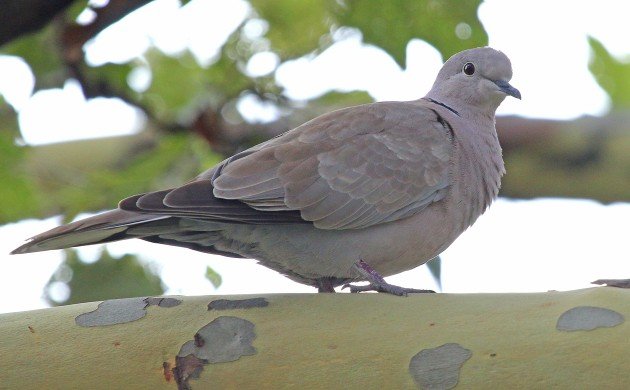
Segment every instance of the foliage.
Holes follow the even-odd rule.
[[[37,212],[40,206],[39,198],[32,183],[23,172],[23,164],[27,148],[16,146],[15,142],[18,132],[17,124],[15,120],[15,116],[11,109],[6,105],[0,105],[0,198],[6,206],[0,208],[0,222],[5,221],[11,221],[19,219],[29,212]]]
[[[445,59],[462,50],[487,44],[488,39],[487,35],[477,16],[477,9],[482,0],[466,1],[451,0],[441,1],[421,1],[393,0],[384,2],[375,0],[363,1],[346,1],[346,7],[339,17],[339,24],[358,28],[363,34],[366,42],[374,44],[384,49],[404,68],[405,63],[407,43],[412,39],[417,38],[423,39],[437,48],[442,54]]]
[[[207,91],[203,68],[199,65],[189,53],[184,53],[177,57],[166,56],[154,48],[146,54],[146,58],[149,63],[152,75],[152,81],[150,87],[142,96],[142,101],[148,105],[156,117],[161,120],[174,121],[194,102],[201,99]]]
[[[117,258],[110,255],[106,250],[102,251],[98,260],[92,263],[86,263],[80,260],[76,250],[65,250],[66,257],[56,272],[51,278],[45,291],[45,299],[52,305],[71,304],[109,299],[157,295],[165,293],[161,280],[154,270],[140,262],[136,256],[127,254]],[[50,287],[56,283],[65,283],[70,290],[69,298],[61,302],[55,301],[51,295]]]
[[[406,47],[409,41],[416,38],[424,40],[433,45],[447,58],[461,50],[487,44],[488,37],[477,16],[477,9],[482,0],[461,2],[456,0],[439,1],[427,0],[394,0],[385,2],[373,0],[363,1],[350,0],[344,1],[325,0],[295,1],[289,0],[275,1],[253,0],[252,4],[261,17],[269,22],[270,27],[266,36],[271,42],[272,48],[280,53],[282,58],[292,58],[307,54],[317,47],[323,48],[333,42],[329,33],[341,26],[357,28],[363,35],[365,42],[379,46],[392,56],[401,67],[405,68],[406,58]]]
[[[30,66],[31,70],[35,76],[36,83],[35,88],[37,90],[62,86],[66,78],[66,73],[56,39],[54,24],[49,24],[47,27],[36,33],[28,35],[6,45],[1,48],[0,54],[16,56],[20,57]]]
[[[253,0],[250,2],[260,16],[269,23],[269,29],[266,38],[270,40],[273,50],[279,53],[282,59],[295,58],[306,54],[319,47],[323,37],[328,44],[330,40],[327,36],[330,30],[336,2],[331,0],[306,0],[302,1],[284,0],[277,1]]]
[[[630,61],[622,61],[612,56],[607,50],[602,43],[593,37],[589,37],[588,40],[591,50],[591,60],[589,66],[591,72],[600,86],[604,89],[609,96],[614,110],[626,109],[630,108]]]
[[[222,279],[221,275],[216,272],[215,270],[208,266],[207,266],[205,274],[206,279],[211,282],[211,283],[215,289],[219,288],[222,283]]]

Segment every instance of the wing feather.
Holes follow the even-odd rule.
[[[362,228],[407,217],[442,199],[450,182],[449,171],[453,145],[448,125],[436,112],[418,102],[385,102],[351,108],[330,113],[308,122],[289,133],[290,137],[280,137],[265,143],[263,147],[231,163],[227,160],[220,168],[221,174],[213,177],[214,195],[220,198],[239,200],[252,207],[269,212],[288,210],[298,210],[304,220],[312,221],[318,228],[333,229]],[[264,172],[255,181],[250,172]]]
[[[119,207],[124,210],[190,218],[245,223],[312,223],[321,229],[358,229],[407,217],[442,199],[450,182],[449,171],[453,145],[450,132],[444,122],[434,111],[418,102],[385,102],[349,108],[323,115],[285,134],[245,151],[239,153],[200,175],[193,181],[178,188],[135,196],[122,201]]]

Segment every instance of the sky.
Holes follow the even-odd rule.
[[[545,199],[523,200],[500,199],[442,255],[443,291],[449,293],[565,290],[586,287],[596,278],[630,278],[630,244],[627,239],[630,204],[604,205],[588,200]],[[514,74],[511,83],[522,91],[523,100],[507,99],[499,110],[498,115],[512,114],[536,118],[570,119],[586,115],[603,115],[608,111],[609,102],[588,71],[589,49],[586,36],[596,37],[615,55],[623,57],[630,55],[629,1],[535,1],[489,0],[480,5],[479,16],[490,37],[490,46],[503,51],[511,58]],[[280,65],[275,76],[291,98],[306,99],[332,90],[366,89],[376,100],[404,100],[420,98],[429,89],[443,61],[436,50],[418,39],[408,44],[406,70],[401,70],[390,57],[378,48],[363,44],[358,34],[347,35],[316,58],[302,58]],[[189,48],[202,64],[211,61],[225,38],[249,11],[248,3],[237,0],[209,1],[193,0],[180,11],[175,0],[157,0],[103,32],[86,46],[86,59],[93,64],[127,61],[153,45],[170,54]],[[63,88],[39,92],[32,96],[33,79],[28,66],[14,58],[0,57],[0,92],[19,112],[19,119],[25,141],[33,145],[74,139],[134,133],[142,129],[143,119],[134,109],[115,99],[94,99],[86,101],[76,83],[68,82]],[[137,253],[154,264],[169,287],[167,293],[184,295],[297,292],[313,292],[312,288],[296,284],[250,260],[228,259],[131,240],[108,245],[112,254]],[[0,313],[45,307],[41,297],[43,287],[60,262],[61,254],[53,252],[32,254],[9,259],[4,255],[30,236],[57,225],[58,217],[41,221],[32,220],[0,227],[0,269],[0,292],[15,298],[0,302]],[[424,266],[414,270],[388,278],[388,282],[417,288],[436,288]],[[247,71],[259,74],[273,71],[279,62],[272,53],[264,53],[248,63]],[[270,120],[275,114],[250,100],[243,100],[238,108],[252,120]],[[207,264],[223,275],[223,285],[216,291],[204,277]],[[150,75],[140,70],[129,79],[138,88],[145,88],[150,82]],[[84,257],[95,257],[101,246],[82,248]],[[252,34],[264,33],[264,24],[253,23],[249,28]]]

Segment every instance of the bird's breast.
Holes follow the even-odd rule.
[[[461,233],[475,222],[478,218],[498,196],[501,182],[501,178],[505,171],[501,150],[493,123],[478,127],[483,131],[459,134],[455,141],[456,142],[451,174],[452,178],[452,185],[448,196],[454,219]]]

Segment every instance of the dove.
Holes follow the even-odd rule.
[[[505,169],[495,126],[495,112],[507,95],[521,99],[520,92],[509,83],[512,76],[511,62],[505,54],[488,46],[458,52],[445,62],[427,96],[413,101],[385,101],[340,109],[317,117],[281,135],[230,157],[179,187],[132,196],[121,201],[116,209],[38,234],[11,253],[16,254],[72,247],[133,238],[236,258],[251,258],[297,282],[316,287],[319,292],[335,292],[336,287],[350,287],[350,292],[377,291],[398,295],[427,291],[400,287],[387,283],[384,278],[417,267],[440,254],[483,213],[497,196]],[[349,284],[367,280],[367,285]]]

